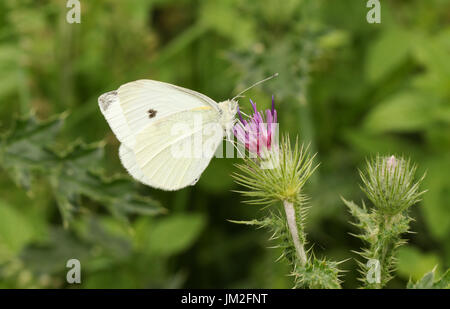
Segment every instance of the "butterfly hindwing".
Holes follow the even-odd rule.
[[[218,113],[211,109],[192,111],[174,114],[160,122],[146,128],[136,136],[136,146],[134,150],[137,164],[145,177],[151,181],[151,186],[167,190],[176,190],[195,183],[209,163],[223,137],[223,130],[218,123]]]

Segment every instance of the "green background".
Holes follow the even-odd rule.
[[[196,186],[175,192],[164,192],[137,185],[125,176],[117,155],[119,144],[98,109],[97,96],[126,82],[143,78],[165,81],[196,90],[218,101],[226,100],[248,86],[276,72],[280,76],[249,92],[239,101],[243,110],[249,111],[248,98],[252,98],[261,109],[269,107],[271,94],[275,95],[281,131],[310,144],[320,166],[306,189],[311,207],[307,223],[308,237],[316,255],[336,260],[351,259],[342,265],[346,289],[357,287],[356,255],[350,250],[358,250],[363,244],[348,233],[355,232],[341,197],[361,201],[358,172],[367,156],[395,154],[408,156],[419,165],[419,173],[428,172],[422,188],[428,190],[422,202],[411,209],[413,234],[407,235],[410,244],[400,249],[397,276],[387,287],[403,287],[409,278],[418,279],[437,264],[440,274],[450,263],[450,0],[381,1],[381,24],[368,24],[366,1],[249,0],[81,1],[81,24],[66,23],[66,1],[56,0],[26,1],[4,0],[0,3],[0,133],[19,143],[3,142],[0,175],[0,288],[78,287],[87,288],[289,288],[293,285],[284,261],[275,262],[280,252],[273,248],[265,231],[230,223],[226,219],[249,220],[262,215],[258,207],[244,205],[229,174],[236,171],[233,159],[214,159]],[[54,130],[38,128],[28,131],[16,125],[19,134],[5,135],[11,129],[18,115],[28,115],[30,111],[43,121],[64,112],[65,121]],[[82,269],[82,285],[66,284],[66,260],[79,258]],[[43,145],[65,152],[71,149],[82,157],[68,155],[62,159],[50,158]],[[104,145],[92,145],[77,152],[80,143],[104,141]]]

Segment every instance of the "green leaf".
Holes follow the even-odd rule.
[[[379,133],[388,132],[408,132],[422,130],[432,123],[435,118],[435,111],[438,106],[436,101],[424,94],[412,91],[407,91],[396,94],[380,103],[374,108],[370,112],[364,122],[364,128],[371,132]]]
[[[361,234],[351,234],[354,236],[366,241],[369,241],[373,233],[377,229],[376,222],[372,216],[368,211],[363,201],[362,207],[359,206],[352,201],[348,201],[341,197],[341,200],[345,203],[348,208],[350,213],[357,220],[354,222],[350,222],[350,223],[363,231]]]
[[[17,119],[14,128],[2,136],[0,147],[0,165],[23,187],[30,189],[32,175],[39,173],[43,178],[47,179],[52,189],[54,197],[57,203],[65,225],[67,226],[73,215],[86,202],[81,198],[86,196],[89,200],[97,202],[107,208],[112,214],[125,221],[128,214],[154,215],[166,212],[160,203],[149,197],[139,193],[137,183],[128,177],[120,176],[109,178],[105,177],[100,169],[103,164],[104,156],[104,142],[88,144],[78,141],[67,147],[64,151],[57,152],[49,147],[55,142],[55,137],[65,118],[64,114],[45,121],[38,121],[32,116],[25,118]]]
[[[449,49],[445,47],[445,42],[438,37],[438,39],[418,39],[416,44],[414,46],[414,55],[416,59],[430,71],[438,75],[442,80],[443,85],[448,85],[450,81],[450,64],[448,60],[448,55]]]
[[[429,194],[425,194],[423,200],[423,207],[421,207],[427,227],[433,236],[442,240],[447,239],[450,234],[450,222],[448,219],[450,216],[450,209],[448,206],[448,195],[450,184],[450,180],[448,176],[448,172],[450,169],[450,155],[442,155],[429,160],[426,164],[427,172],[428,175],[424,182],[424,187],[429,190]]]
[[[434,271],[426,274],[424,276],[415,286],[416,289],[430,289],[433,285],[434,275]]]
[[[88,243],[89,243],[97,249],[97,253],[101,252],[108,257],[113,256],[116,261],[125,259],[130,256],[132,248],[131,239],[131,235],[119,230],[121,221],[113,220],[111,216],[97,217],[99,216],[85,216],[81,219],[74,222],[79,236]]]
[[[133,182],[128,178],[119,176],[114,178],[109,179],[105,177],[99,172],[95,172],[87,168],[97,165],[99,161],[103,159],[104,148],[103,143],[92,144],[88,145],[78,143],[68,152],[59,159],[59,163],[58,172],[52,175],[51,180],[52,187],[63,217],[66,223],[71,219],[72,212],[80,208],[81,204],[81,196],[84,196],[103,205],[112,213],[121,219],[125,219],[127,214],[137,214],[152,215],[164,213],[165,209],[156,201],[149,197],[143,196],[137,193],[137,184]]]
[[[0,199],[0,262],[18,254],[30,241],[34,239],[34,230],[32,224],[19,212],[5,202]]]
[[[401,29],[391,29],[385,31],[375,42],[372,47],[368,49],[366,68],[368,77],[373,83],[378,81],[405,61],[410,51],[411,41],[409,34],[405,31]]]
[[[13,128],[8,132],[1,136],[0,149],[0,166],[4,168],[15,181],[17,185],[24,187],[26,189],[30,189],[32,174],[37,171],[44,171],[51,168],[57,158],[53,152],[48,149],[47,145],[53,141],[60,128],[65,118],[65,113],[46,121],[38,121],[33,116],[17,119]]]
[[[136,245],[150,254],[167,256],[177,254],[182,252],[191,246],[199,236],[206,223],[205,217],[199,214],[174,214],[169,217],[160,218],[156,221],[143,218],[136,223]]]
[[[435,281],[435,274],[436,268],[433,269],[433,270],[425,274],[420,280],[415,283],[411,281],[408,282],[407,287],[409,289],[449,289],[450,287],[450,269],[446,271],[444,275],[439,279]]]
[[[420,37],[414,38],[415,42],[413,52],[414,57],[421,67],[421,73],[414,77],[413,84],[417,87],[434,94],[440,95],[444,98],[450,96],[450,65],[448,61],[448,55],[450,51],[448,36],[448,29],[447,32],[442,31],[435,37]]]
[[[238,8],[229,1],[206,1],[201,7],[201,13],[200,20],[209,28],[214,30],[218,33],[234,41],[238,46],[246,47],[253,42],[254,32],[255,26],[252,19],[241,18],[242,16]],[[237,32],[236,29],[240,29]]]
[[[53,227],[49,233],[49,239],[42,243],[32,246],[27,247],[21,252],[20,257],[27,269],[31,270],[35,275],[51,275],[66,270],[66,262],[70,259],[76,258],[83,264],[92,259],[92,251],[90,247],[76,238],[67,230],[57,227]]]
[[[398,257],[397,273],[405,279],[412,278],[412,280],[418,280],[423,277],[425,273],[427,273],[429,269],[434,267],[436,265],[440,264],[440,260],[438,256],[434,254],[430,253],[422,253],[420,250],[413,246],[408,246],[399,248],[397,259]]]
[[[439,289],[450,289],[450,269],[447,269],[447,270],[443,276],[436,282],[434,283],[433,287]]]

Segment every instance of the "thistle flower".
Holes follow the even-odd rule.
[[[239,142],[241,142],[250,153],[260,158],[265,158],[270,151],[277,148],[277,146],[274,142],[274,138],[277,131],[276,129],[277,121],[277,111],[275,110],[274,97],[272,95],[272,107],[264,112],[258,111],[255,103],[250,99],[251,104],[254,112],[248,120],[243,119],[239,106],[238,109],[239,120],[235,126],[233,132]]]
[[[395,169],[395,167],[398,163],[398,161],[393,154],[392,156],[388,158],[386,164],[388,169],[390,170]]]

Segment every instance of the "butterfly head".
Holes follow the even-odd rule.
[[[235,116],[237,112],[238,106],[238,102],[233,99],[229,100],[219,103],[220,113],[221,114],[220,123],[225,132],[226,136],[228,137],[232,136],[233,128],[236,122]]]

